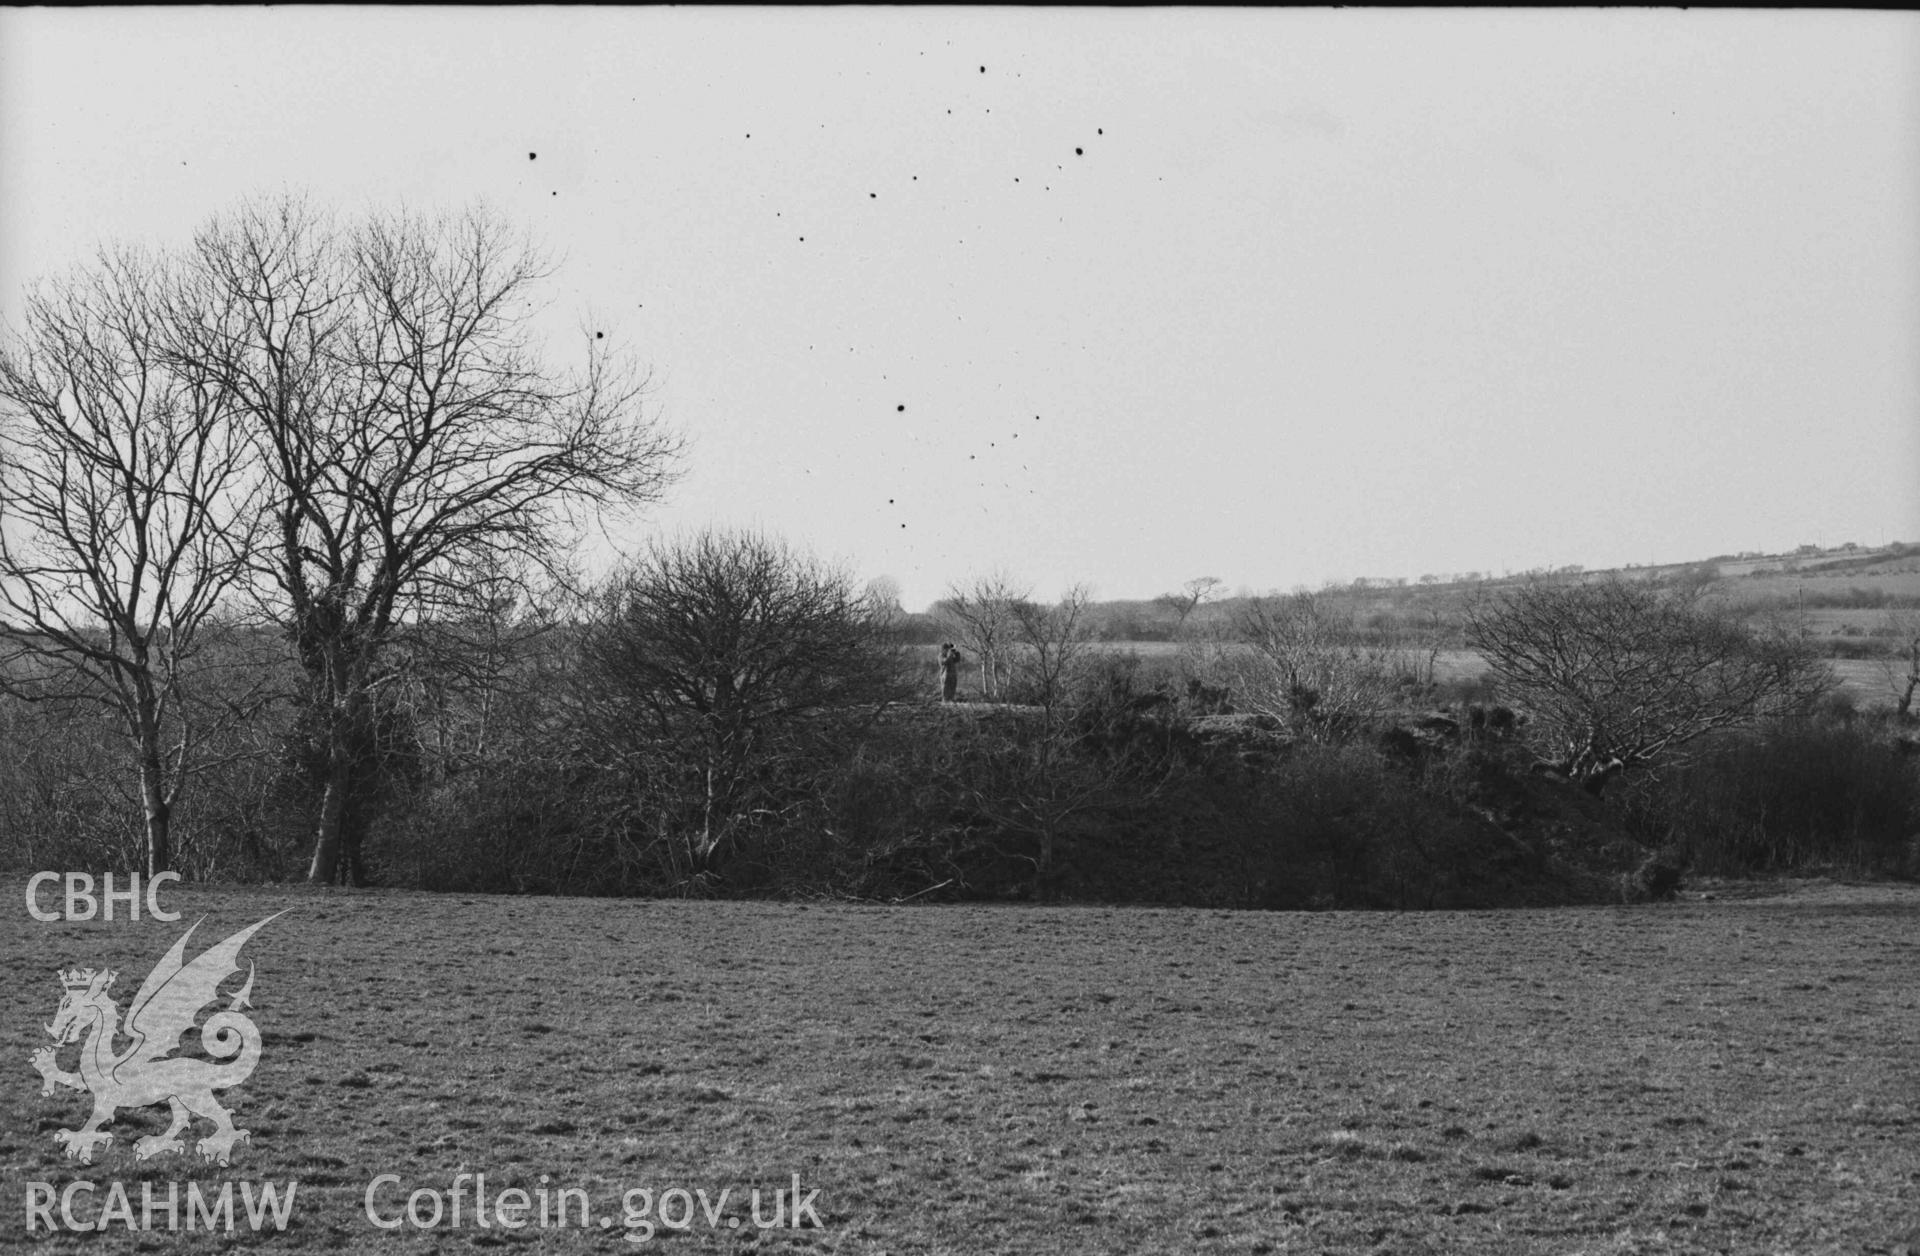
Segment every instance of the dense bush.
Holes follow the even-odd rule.
[[[1645,782],[1621,800],[1625,821],[1648,843],[1674,849],[1696,873],[1729,875],[1833,867],[1865,871],[1900,871],[1907,867],[1910,840],[1920,831],[1920,763],[1875,721],[1832,716],[1779,722],[1746,736],[1725,736],[1708,745],[1689,765]]]
[[[127,790],[117,756],[117,729],[97,711],[81,704],[56,702],[29,703],[0,699],[0,833],[8,861],[18,870],[142,867],[144,836],[140,804]]]
[[[659,892],[663,888],[640,853],[621,843],[617,824],[618,802],[601,775],[586,767],[546,759],[454,774],[415,791],[405,807],[391,809],[381,818],[370,846],[371,879],[376,883],[449,891],[578,894]]]

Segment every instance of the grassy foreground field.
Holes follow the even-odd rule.
[[[46,1250],[197,1251],[237,1242],[291,1249],[624,1251],[623,1191],[731,1191],[712,1225],[695,1200],[688,1231],[653,1231],[669,1251],[901,1253],[1078,1252],[1863,1253],[1920,1240],[1920,889],[1805,885],[1792,894],[1635,908],[1408,915],[553,900],[169,887],[161,896],[180,923],[34,923],[12,882],[5,924],[0,1245],[27,1239],[26,1184],[95,1181],[76,1207],[86,1222],[119,1180],[141,1213],[141,1183],[299,1182],[285,1232],[222,1234],[34,1232]],[[136,1163],[132,1141],[165,1125],[164,1107],[124,1111],[92,1167],[65,1160],[52,1132],[84,1120],[88,1100],[70,1089],[45,1098],[29,1061],[62,994],[55,966],[115,966],[121,1009],[182,929],[204,915],[187,955],[284,908],[240,954],[265,1044],[252,1080],[224,1096],[252,1137],[223,1169],[177,1155]],[[417,1188],[446,1194],[458,1173],[485,1173],[485,1191],[584,1189],[593,1209],[589,1227],[475,1227],[468,1185],[461,1230],[376,1229],[363,1207],[370,1180],[390,1172],[375,1211],[394,1220]],[[757,1229],[746,1193],[757,1186],[764,1220],[797,1173],[821,1227]]]

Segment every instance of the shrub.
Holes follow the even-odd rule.
[[[639,875],[622,876],[597,775],[557,763],[493,763],[440,780],[413,793],[407,807],[394,809],[377,823],[368,858],[377,883],[439,891],[535,893],[607,893],[658,888]]]
[[[665,835],[680,844],[672,865],[700,878],[727,875],[727,865],[797,801],[791,787],[798,775],[783,761],[808,755],[831,726],[856,720],[908,694],[904,660],[881,607],[857,591],[850,575],[758,533],[709,530],[671,544],[658,543],[602,589],[596,618],[584,634],[573,686],[578,716],[591,739],[622,759],[626,774],[659,787],[649,791],[671,826]]]
[[[1255,906],[1419,909],[1482,907],[1521,902],[1564,901],[1571,885],[1551,866],[1544,848],[1506,832],[1442,789],[1424,787],[1417,776],[1395,767],[1370,748],[1307,743],[1276,768],[1260,792],[1266,840],[1257,881]],[[1498,769],[1477,757],[1468,772]]]
[[[0,699],[0,816],[0,859],[10,871],[25,873],[45,869],[143,869],[144,846],[140,807],[117,772],[112,726],[78,703],[53,701],[31,704]]]
[[[1805,720],[1777,721],[1750,735],[1721,737],[1685,767],[1644,783],[1621,800],[1625,821],[1646,844],[1671,847],[1695,872],[1724,875],[1791,871],[1836,866],[1865,870],[1895,870],[1903,865],[1905,840],[1920,827],[1920,770],[1883,731],[1862,720]]]
[[[1470,613],[1469,639],[1521,701],[1538,716],[1533,732],[1556,769],[1598,797],[1621,774],[1658,766],[1688,744],[1718,732],[1804,712],[1832,685],[1831,674],[1811,657],[1804,643],[1779,624],[1760,633],[1701,602],[1697,590],[1672,590],[1614,579],[1592,584],[1530,583],[1476,605]]]

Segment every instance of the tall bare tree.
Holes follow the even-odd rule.
[[[77,699],[104,705],[121,725],[137,766],[147,873],[166,871],[173,859],[171,816],[190,775],[204,724],[190,707],[192,674],[205,664],[202,647],[252,544],[258,511],[243,440],[233,425],[234,397],[179,351],[175,276],[171,263],[123,249],[37,288],[27,300],[23,329],[0,350],[0,690],[24,699]]]
[[[1623,771],[1658,763],[1707,733],[1806,710],[1832,684],[1831,675],[1798,635],[1782,627],[1760,633],[1702,602],[1699,586],[1673,588],[1616,579],[1578,584],[1532,582],[1474,603],[1468,611],[1468,641],[1535,717],[1533,726],[1546,742],[1551,766],[1597,796]]]
[[[1012,602],[1013,637],[1019,652],[1018,666],[1029,698],[1040,710],[1039,726],[1024,741],[1028,757],[1008,798],[1019,826],[1032,833],[1036,890],[1043,898],[1050,895],[1061,836],[1069,821],[1112,796],[1108,781],[1075,751],[1072,682],[1092,647],[1093,634],[1088,612],[1092,604],[1091,590],[1076,584],[1051,606],[1020,599]]]
[[[459,594],[475,575],[520,564],[559,566],[585,514],[654,502],[673,478],[679,444],[643,408],[646,379],[595,332],[579,368],[563,372],[546,362],[528,320],[548,266],[528,242],[483,209],[454,216],[376,215],[342,228],[294,198],[248,205],[204,228],[195,239],[197,259],[209,293],[194,351],[239,410],[267,474],[270,541],[259,553],[267,606],[295,645],[322,731],[324,772],[309,881],[357,875],[359,827],[346,824],[356,770],[365,772],[385,651],[402,623],[429,624],[458,613]]]

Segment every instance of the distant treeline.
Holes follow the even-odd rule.
[[[1373,587],[1355,590],[1349,586],[1315,595],[1350,612],[1359,631],[1375,642],[1400,644],[1410,648],[1460,649],[1465,647],[1466,608],[1472,594],[1459,588],[1430,589],[1411,586],[1383,591]],[[1210,625],[1225,625],[1244,612],[1251,597],[1228,597],[1197,609],[1186,622],[1164,604],[1150,600],[1115,600],[1090,604],[1087,618],[1098,640],[1110,642],[1174,643]],[[1735,587],[1713,591],[1752,617],[1816,610],[1875,612],[1920,611],[1920,596],[1859,585],[1836,588],[1815,585],[1798,592],[1755,595]],[[1815,638],[1822,652],[1833,658],[1895,658],[1904,655],[1903,626],[1890,617],[1874,622],[1845,625]],[[936,611],[901,614],[902,639],[917,645],[936,645],[946,639],[942,618]]]

